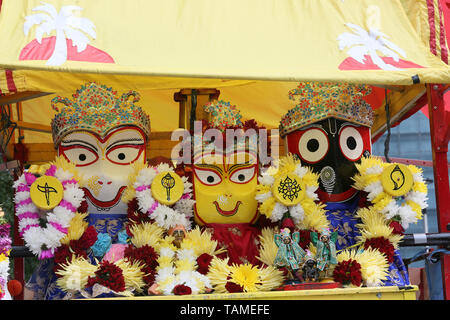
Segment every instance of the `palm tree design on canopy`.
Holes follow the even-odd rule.
[[[371,28],[367,31],[359,26],[351,23],[347,23],[346,26],[352,29],[354,33],[343,33],[336,38],[339,42],[339,49],[342,50],[349,48],[347,52],[351,58],[364,65],[369,65],[368,60],[374,64],[373,69],[392,70],[400,70],[403,68],[421,68],[422,66],[406,61],[400,59],[400,57],[406,57],[406,52],[388,39],[389,37],[378,30]],[[348,69],[341,64],[340,69]],[[380,53],[384,56],[380,57],[379,53]]]
[[[42,38],[45,34],[50,35],[52,31],[56,31],[56,38],[53,52],[46,63],[48,65],[55,66],[62,65],[68,58],[67,39],[71,40],[73,45],[77,47],[77,53],[83,52],[87,47],[90,41],[89,36],[95,40],[96,36],[95,25],[89,19],[75,16],[73,11],[80,11],[84,9],[80,7],[72,5],[63,6],[59,13],[53,5],[44,2],[40,2],[43,4],[32,9],[34,11],[42,11],[26,17],[24,25],[24,34],[27,36],[33,26],[38,25],[35,32],[36,40],[40,45],[42,42]]]

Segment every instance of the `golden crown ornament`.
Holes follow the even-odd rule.
[[[298,103],[280,120],[280,135],[283,137],[288,134],[304,127],[308,125],[327,118],[333,117],[366,126],[371,127],[373,123],[373,111],[369,103],[367,103],[363,98],[371,93],[371,88],[367,85],[343,83],[317,82],[302,82],[295,88],[289,91],[289,99]]]
[[[130,91],[118,97],[116,92],[111,88],[91,82],[84,85],[73,95],[73,100],[59,96],[52,99],[51,104],[53,109],[58,112],[55,116],[51,123],[53,140],[56,147],[64,136],[71,132],[80,130],[92,132],[104,137],[111,129],[121,126],[135,126],[141,129],[148,138],[150,134],[150,120],[148,116],[139,106],[134,104],[140,100],[139,92],[134,91]],[[64,105],[60,110],[57,106],[59,103]]]

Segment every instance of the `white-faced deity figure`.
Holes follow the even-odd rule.
[[[122,194],[128,183],[128,178],[132,171],[132,164],[136,162],[146,162],[146,147],[150,131],[150,120],[140,107],[134,104],[139,101],[139,93],[132,91],[118,97],[116,92],[110,88],[90,82],[77,91],[73,96],[74,100],[58,97],[52,99],[52,106],[58,112],[52,122],[53,139],[58,156],[62,156],[70,162],[75,164],[82,178],[82,184],[88,204],[89,223],[95,226],[98,232],[107,233],[114,239],[122,228],[123,223],[126,219],[127,205],[121,201]],[[57,104],[65,105],[59,111]]]

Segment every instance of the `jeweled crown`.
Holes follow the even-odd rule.
[[[53,109],[58,112],[55,116],[51,123],[52,129],[53,140],[55,147],[59,144],[62,138],[69,133],[74,131],[83,130],[93,132],[103,137],[110,130],[119,126],[130,125],[140,128],[148,138],[150,134],[150,121],[149,116],[138,106],[134,104],[140,100],[139,92],[132,91],[127,92],[118,97],[117,92],[112,89],[105,86],[94,83],[87,83],[78,90],[73,96],[73,100],[58,96],[52,99],[51,104]],[[57,106],[59,103],[64,105],[60,110]]]
[[[333,117],[366,126],[371,127],[373,123],[373,111],[369,103],[367,103],[363,98],[371,93],[371,88],[366,85],[343,83],[317,82],[302,82],[295,88],[289,91],[289,99],[298,103],[281,119],[279,128],[281,137],[286,135],[303,127],[326,118]]]

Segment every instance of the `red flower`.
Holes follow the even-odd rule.
[[[394,234],[403,235],[404,233],[404,229],[401,224],[397,221],[391,221],[389,225],[393,230],[392,233]]]
[[[359,208],[366,208],[372,205],[371,204],[371,203],[367,198],[368,193],[363,191],[360,191],[360,195],[358,205]]]
[[[94,226],[88,226],[83,234],[79,240],[79,246],[84,249],[87,249],[94,245],[97,240],[97,232]]]
[[[88,208],[88,204],[86,200],[84,200],[84,202],[83,200],[77,210],[80,213],[87,213]]]
[[[125,290],[125,282],[122,270],[114,264],[107,261],[102,261],[99,269],[95,273],[95,277],[89,277],[88,280],[87,287],[90,287],[97,283],[106,287],[107,287],[116,292],[120,292]]]
[[[229,293],[243,292],[243,287],[239,285],[234,283],[235,282],[228,281],[225,286],[225,287]]]
[[[147,214],[143,214],[139,209],[138,200],[134,197],[132,200],[128,202],[127,211],[127,219],[132,223],[134,223],[139,224],[139,223],[151,221]],[[127,227],[127,232],[130,237],[133,236],[129,233],[129,229]]]
[[[311,241],[311,231],[309,230],[300,230],[299,233],[300,233],[300,237],[299,244],[302,249],[306,250],[308,247]]]
[[[147,266],[153,269],[155,269],[158,265],[157,261],[158,257],[158,255],[154,249],[154,248],[148,245],[145,245],[139,248],[135,248],[134,246],[130,245],[125,248],[124,255],[124,257],[127,258],[132,261],[141,261]]]
[[[367,239],[364,244],[364,248],[366,249],[370,247],[378,250],[386,256],[388,262],[391,263],[394,261],[395,248],[389,240],[383,237],[379,237],[377,238]]]
[[[61,269],[61,264],[65,263],[69,260],[72,255],[70,251],[69,246],[65,245],[63,245],[56,249],[54,256],[54,263],[53,272],[55,273]],[[58,275],[55,276],[59,277]]]
[[[180,284],[182,285],[176,285],[173,290],[173,293],[176,295],[188,295],[192,293],[192,289],[188,286],[184,285]]]
[[[197,271],[202,274],[205,275],[208,273],[210,263],[213,258],[212,256],[206,253],[204,253],[198,257],[197,260],[197,264],[198,266]]]
[[[156,270],[156,269],[150,266],[145,266],[140,270],[145,274],[143,278],[143,279],[145,283],[146,283],[148,287],[152,286],[155,280]]]
[[[333,277],[335,281],[341,283],[345,285],[352,284],[359,287],[362,281],[361,269],[361,265],[356,261],[351,259],[349,260],[343,261],[337,264],[333,272]]]
[[[282,225],[281,227],[282,229],[287,228],[292,232],[294,230],[295,226],[295,225],[292,219],[290,218],[284,218],[282,221]]]

